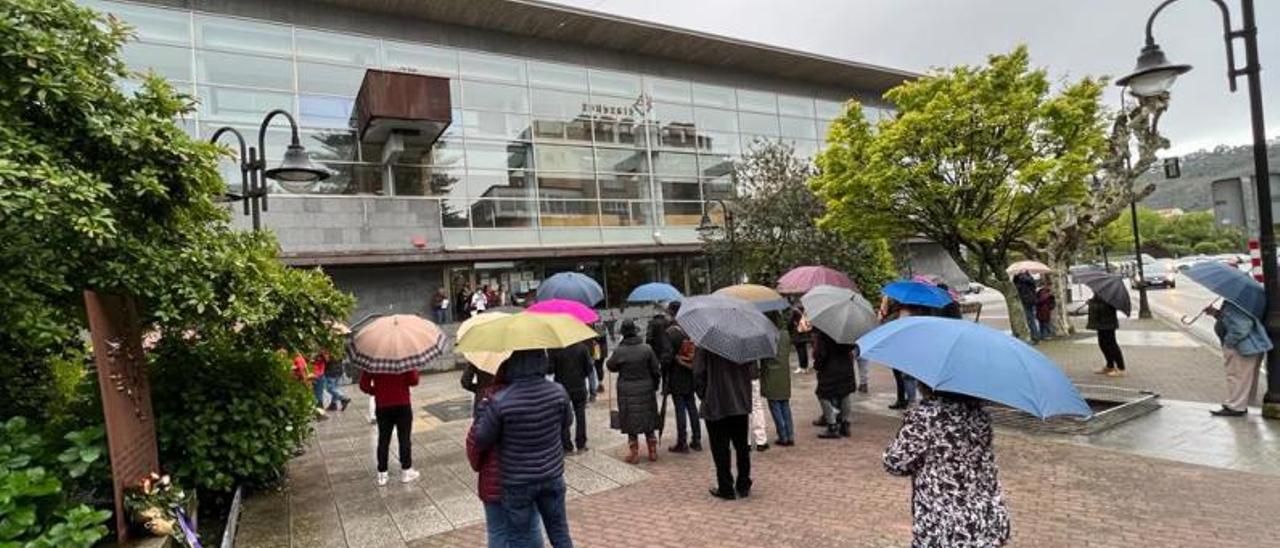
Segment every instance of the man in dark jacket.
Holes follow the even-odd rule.
[[[717,486],[710,489],[712,496],[727,500],[748,496],[752,487],[750,458],[751,448],[748,442],[748,417],[752,410],[752,379],[759,377],[756,363],[738,364],[712,352],[699,348],[695,354],[693,371],[697,393],[702,399],[702,416],[706,421],[717,478]],[[736,455],[738,476],[736,482],[730,469],[731,460],[730,445]]]
[[[1036,281],[1028,271],[1023,271],[1013,277],[1013,282],[1018,294],[1019,299],[1023,307],[1024,315],[1028,326],[1031,339],[1033,343],[1037,342],[1041,339],[1035,314],[1037,300],[1036,293]]]
[[[537,542],[532,536],[532,516],[535,509],[540,514],[548,537],[555,548],[572,547],[565,510],[564,455],[560,434],[572,421],[572,404],[564,388],[544,378],[547,367],[546,353],[542,350],[517,351],[503,364],[500,374],[508,381],[508,386],[483,402],[475,429],[475,447],[479,452],[497,447],[502,474],[503,507],[511,525],[508,538],[511,546],[536,546]]]
[[[562,349],[552,350],[548,352],[555,381],[565,388],[572,403],[576,428],[572,442],[568,425],[564,429],[562,435],[562,444],[566,452],[573,452],[575,448],[579,451],[587,451],[587,441],[585,411],[588,398],[588,379],[594,366],[591,354],[591,342],[585,341],[574,344]]]
[[[689,337],[682,327],[672,320],[666,329],[665,345],[661,348],[655,347],[662,367],[663,385],[665,392],[671,396],[676,415],[677,443],[668,450],[677,453],[687,453],[690,449],[701,452],[701,428],[698,412],[693,371],[690,364],[681,364],[678,358],[681,348]],[[674,319],[680,308],[680,302],[674,301],[668,305],[668,313]]]

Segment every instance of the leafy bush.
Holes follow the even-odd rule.
[[[183,485],[200,489],[226,492],[241,484],[256,486],[272,483],[281,477],[286,463],[312,432],[313,406],[310,390],[291,376],[289,360],[282,354],[265,350],[242,349],[222,341],[202,341],[192,344],[187,341],[163,341],[152,355],[150,374],[162,465]]]
[[[23,417],[14,417],[0,425],[0,508],[0,546],[21,548],[91,546],[107,534],[107,528],[103,524],[112,514],[78,502],[74,480],[90,476],[95,469],[105,465],[104,436],[101,428],[69,432],[61,443],[50,442],[46,436],[34,430]]]

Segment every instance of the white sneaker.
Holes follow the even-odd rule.
[[[418,479],[421,473],[413,469],[404,469],[402,471],[400,481],[403,483],[409,483],[414,481]]]
[[[801,374],[805,372],[805,370],[798,367],[794,369],[793,373],[796,374]]]
[[[387,472],[377,472],[377,486],[383,486],[387,485],[389,477]]]

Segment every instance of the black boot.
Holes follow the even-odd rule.
[[[840,437],[850,437],[850,423],[842,420],[839,424],[838,429]]]
[[[840,438],[839,428],[839,424],[832,424],[827,426],[826,430],[818,435],[819,438],[824,439],[836,439]]]

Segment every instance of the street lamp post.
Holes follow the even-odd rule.
[[[266,179],[276,180],[287,187],[293,185],[306,185],[329,178],[330,173],[327,169],[314,164],[300,142],[298,126],[291,114],[281,108],[268,113],[264,118],[259,129],[257,147],[247,146],[244,136],[233,127],[225,126],[217,129],[210,138],[210,143],[216,143],[223,134],[231,134],[236,138],[239,150],[241,181],[241,193],[228,195],[232,201],[244,200],[244,214],[251,216],[253,231],[261,230],[260,212],[268,210]],[[280,165],[270,169],[266,169],[265,138],[267,129],[272,119],[279,115],[285,116],[291,126],[291,142]]]
[[[1273,222],[1270,181],[1262,100],[1254,0],[1241,0],[1242,28],[1236,31],[1231,28],[1230,13],[1224,0],[1210,0],[1219,8],[1222,18],[1227,57],[1229,85],[1232,92],[1237,91],[1237,78],[1242,75],[1246,77],[1250,103],[1255,175],[1254,181],[1259,223],[1259,238],[1267,306],[1264,322],[1269,338],[1280,343],[1280,281],[1277,277],[1276,246]],[[1152,12],[1146,24],[1145,44],[1140,53],[1134,72],[1116,81],[1118,85],[1129,87],[1132,93],[1139,96],[1151,96],[1166,93],[1177,77],[1191,69],[1190,65],[1177,65],[1169,63],[1154,39],[1152,29],[1155,19],[1161,11],[1178,0],[1164,0]],[[1268,374],[1267,390],[1264,400],[1264,415],[1280,419],[1280,376],[1275,369],[1280,362],[1280,348],[1274,348],[1267,354]],[[1245,65],[1241,68],[1236,68],[1234,44],[1237,39],[1244,41]]]
[[[722,228],[725,230],[730,248],[730,254],[731,276],[734,284],[739,282],[738,275],[734,218],[733,214],[723,199],[709,199],[704,202],[704,212],[696,231],[706,239]],[[710,217],[708,204],[718,203],[723,213],[725,225],[721,227],[713,222]]]
[[[1152,319],[1152,314],[1150,308],[1145,277],[1144,266],[1141,249],[1142,245],[1140,235],[1136,197],[1131,195],[1130,206],[1132,231],[1134,240],[1134,253],[1136,268],[1136,284],[1139,295],[1139,307],[1138,314],[1140,319]],[[1126,154],[1125,159],[1126,172],[1132,171],[1130,159]],[[1124,93],[1122,89],[1121,96],[1121,112],[1125,111]]]

